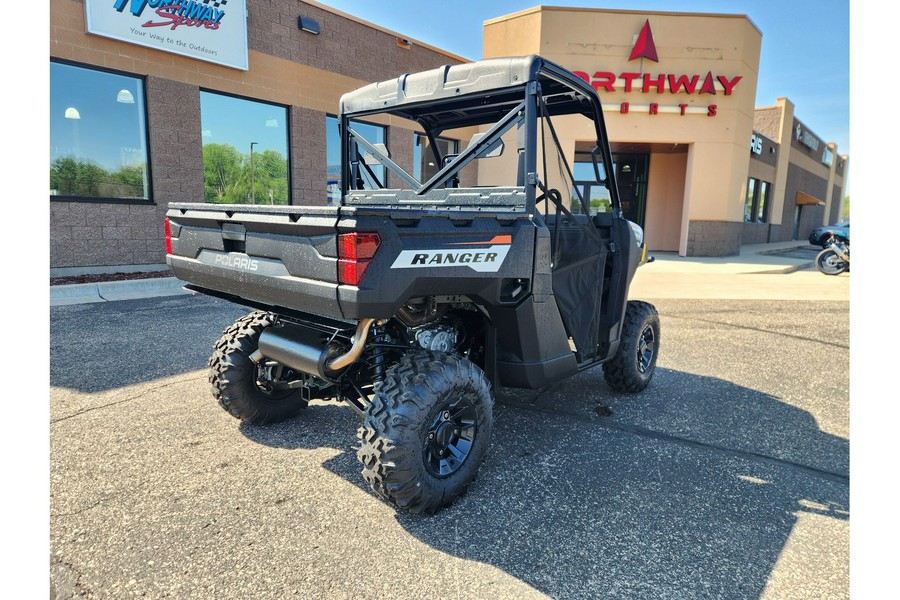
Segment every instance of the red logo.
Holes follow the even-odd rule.
[[[639,58],[646,58],[655,62],[659,62],[656,47],[653,38],[648,19],[643,26],[630,56],[629,61]]]

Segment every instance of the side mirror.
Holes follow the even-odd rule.
[[[380,165],[382,164],[375,155],[365,151],[364,160],[367,165]],[[375,148],[385,155],[386,157],[390,158],[390,154],[385,144],[381,143],[377,144],[373,144]]]
[[[476,159],[498,157],[502,155],[505,147],[502,139],[499,139],[484,149],[475,156]],[[472,136],[469,144],[472,145],[476,143],[485,136],[485,133],[477,133]]]

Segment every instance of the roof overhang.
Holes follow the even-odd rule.
[[[802,191],[798,191],[796,195],[796,205],[819,205],[824,206],[825,202],[821,200]]]

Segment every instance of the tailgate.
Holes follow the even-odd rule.
[[[260,303],[336,318],[342,318],[338,302],[336,227],[339,209],[335,207],[313,206],[274,206],[171,203],[166,215],[169,220],[173,248],[167,256],[167,264],[177,278],[198,287]]]

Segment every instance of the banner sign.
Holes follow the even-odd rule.
[[[85,0],[87,29],[90,33],[243,70],[248,70],[246,0]]]

